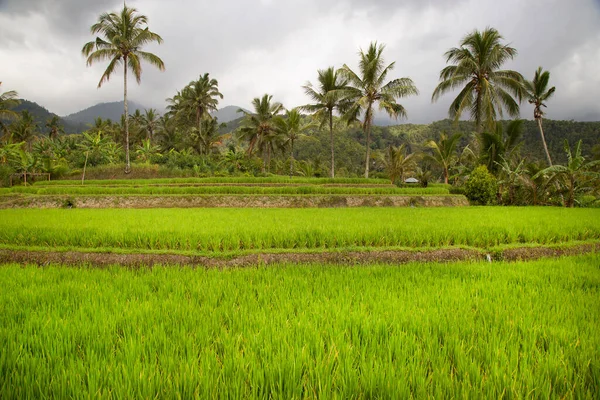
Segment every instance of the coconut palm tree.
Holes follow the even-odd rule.
[[[18,121],[11,125],[11,129],[12,137],[15,141],[21,142],[25,142],[27,144],[27,148],[31,151],[31,146],[33,141],[38,133],[38,127],[32,114],[28,110],[24,110],[20,113],[20,117]]]
[[[189,117],[193,116],[199,136],[202,136],[202,119],[211,118],[210,112],[218,110],[219,99],[223,99],[223,95],[218,91],[218,81],[215,79],[210,79],[209,74],[206,73],[200,76],[198,80],[192,81],[184,88],[180,94],[181,97],[180,108],[177,112],[182,113]]]
[[[159,115],[157,113],[155,109],[146,109],[142,119],[143,121],[144,129],[146,132],[146,139],[152,142],[154,138],[154,135],[158,122]]]
[[[248,141],[248,154],[253,153],[257,148],[263,156],[263,173],[270,162],[270,158],[274,148],[274,144],[277,137],[277,131],[273,119],[283,111],[283,105],[278,102],[272,102],[272,95],[265,94],[262,98],[253,98],[252,104],[255,112],[251,113],[239,108],[238,113],[243,113],[244,117],[239,132],[240,138],[244,139]]]
[[[16,91],[8,91],[0,94],[0,135],[8,135],[8,128],[6,124],[5,125],[5,120],[13,120],[18,118],[18,114],[14,111],[10,110],[21,102],[17,99],[18,95]],[[3,84],[0,82],[0,86]]]
[[[437,164],[442,168],[444,176],[444,183],[449,184],[449,172],[453,165],[455,165],[458,161],[458,156],[456,150],[458,142],[462,135],[461,133],[456,133],[450,136],[445,133],[441,133],[439,142],[432,140],[426,143],[427,147],[433,150],[433,154],[426,157]]]
[[[311,122],[304,122],[301,113],[295,108],[286,112],[285,117],[281,116],[277,116],[274,120],[276,129],[283,139],[282,144],[281,142],[282,147],[290,146],[290,178],[292,178],[294,171],[294,142],[306,134],[303,133],[315,125]]]
[[[92,35],[101,34],[96,39],[85,44],[82,49],[82,53],[87,57],[87,65],[91,67],[95,62],[110,61],[99,82],[98,88],[111,77],[117,66],[123,65],[124,87],[124,116],[128,116],[127,89],[127,71],[131,70],[138,84],[141,82],[141,75],[142,71],[141,62],[143,60],[163,71],[165,67],[163,61],[153,53],[145,52],[140,49],[145,45],[153,42],[162,43],[162,37],[148,29],[146,16],[138,14],[136,8],[128,8],[125,4],[121,12],[105,13],[101,14],[97,22],[90,27]],[[129,152],[129,133],[128,118],[124,118],[126,163],[125,174],[131,171]]]
[[[399,146],[390,145],[382,158],[383,164],[392,184],[397,183],[404,183],[404,178],[405,174],[412,172],[415,166],[415,153],[406,154],[406,144],[403,143]]]
[[[480,145],[480,162],[486,166],[489,172],[495,174],[499,171],[500,167],[504,160],[510,160],[515,153],[521,143],[520,139],[523,131],[523,120],[518,119],[509,122],[504,130],[502,123],[497,125],[493,131],[484,131],[479,135]]]
[[[542,125],[542,121],[544,113],[541,107],[547,107],[544,102],[550,98],[555,93],[555,87],[548,88],[550,73],[547,71],[543,71],[542,67],[540,67],[536,70],[533,81],[525,81],[524,84],[525,95],[527,96],[529,103],[534,105],[534,118],[537,122],[539,128],[543,146],[548,163],[549,166],[552,166],[552,162],[546,142]]]
[[[432,102],[436,101],[444,94],[456,89],[460,89],[458,96],[453,100],[448,111],[450,118],[458,120],[466,110],[470,113],[470,118],[475,121],[477,133],[481,133],[485,129],[494,131],[494,125],[496,120],[503,117],[505,108],[509,116],[515,118],[519,116],[519,105],[523,92],[523,76],[516,71],[499,69],[505,62],[514,58],[517,53],[516,49],[501,43],[503,38],[495,28],[488,28],[482,32],[476,30],[465,36],[458,48],[452,48],[445,53],[447,63],[452,63],[440,71],[440,82],[432,94]]]
[[[542,175],[544,175],[561,180],[566,187],[568,194],[565,204],[568,207],[573,207],[575,200],[575,194],[586,189],[585,184],[592,180],[600,179],[600,173],[593,170],[596,166],[600,165],[600,160],[592,161],[587,161],[581,154],[581,146],[582,142],[580,139],[576,145],[574,154],[572,151],[567,140],[565,138],[564,147],[568,161],[566,165],[553,165],[537,173],[532,179],[535,179]]]
[[[366,149],[365,178],[369,177],[370,149],[370,137],[376,103],[378,103],[379,109],[384,111],[393,118],[406,117],[407,113],[404,107],[395,101],[400,98],[419,94],[411,78],[401,78],[386,82],[387,75],[395,66],[394,62],[386,66],[382,54],[385,47],[374,42],[370,44],[368,51],[359,51],[359,69],[357,74],[345,64],[340,70],[344,78],[348,80],[348,89],[344,91],[352,101],[344,117],[349,121],[356,121],[364,112],[363,127],[366,138]]]
[[[48,119],[45,125],[49,130],[49,135],[50,139],[55,139],[57,138],[59,133],[64,133],[64,130],[60,122],[60,118],[56,115],[55,114],[52,118]]]
[[[330,177],[335,178],[335,154],[333,132],[333,115],[335,111],[343,113],[349,105],[349,101],[345,94],[347,87],[347,80],[342,77],[342,74],[333,67],[330,67],[325,70],[318,70],[318,84],[315,88],[309,81],[304,87],[305,93],[314,103],[302,107],[303,110],[313,113],[316,118],[322,122],[322,126],[328,123],[330,136],[331,148],[331,162]]]

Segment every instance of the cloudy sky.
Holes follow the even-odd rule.
[[[148,17],[150,29],[161,35],[165,43],[146,48],[163,58],[167,71],[160,72],[148,66],[143,72],[141,85],[129,84],[130,99],[149,107],[164,109],[165,99],[205,72],[216,78],[225,97],[221,105],[235,105],[248,108],[252,98],[268,93],[289,108],[306,103],[301,86],[310,80],[315,81],[317,69],[346,64],[355,69],[357,65],[357,51],[376,40],[387,45],[383,55],[387,62],[397,62],[391,78],[410,76],[422,94],[401,101],[408,111],[408,122],[425,123],[445,117],[452,95],[447,95],[435,104],[431,104],[431,94],[438,81],[439,72],[446,64],[442,53],[458,44],[466,33],[489,26],[495,27],[519,53],[516,59],[504,66],[520,71],[530,80],[539,65],[551,72],[551,83],[557,87],[556,96],[549,102],[548,117],[555,119],[600,119],[600,0],[249,0],[132,0],[127,2]],[[96,86],[106,65],[86,66],[81,50],[83,44],[93,39],[88,30],[102,12],[119,10],[123,2],[110,0],[0,0],[0,78],[2,91],[16,90],[21,97],[37,102],[59,115],[66,115],[97,103],[122,99],[122,73],[117,74],[99,90]],[[530,104],[522,106],[524,117],[531,118]]]

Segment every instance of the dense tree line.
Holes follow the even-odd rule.
[[[441,181],[454,185],[457,192],[468,191],[475,180],[466,185],[473,171],[477,170],[482,182],[488,178],[494,189],[485,202],[499,202],[503,204],[564,204],[570,206],[598,194],[598,124],[543,120],[544,109],[556,90],[550,86],[550,73],[539,67],[530,81],[515,71],[501,69],[503,64],[517,56],[517,50],[505,44],[502,37],[494,28],[468,33],[458,46],[446,52],[447,66],[441,70],[439,83],[432,95],[432,102],[453,91],[459,92],[447,111],[450,119],[426,125],[372,126],[376,109],[395,118],[405,118],[409,112],[397,101],[419,93],[410,77],[393,78],[394,63],[384,62],[384,46],[376,43],[359,52],[358,69],[345,64],[339,69],[331,67],[318,71],[317,84],[307,83],[304,87],[309,104],[288,110],[269,94],[254,98],[251,112],[239,110],[241,118],[233,123],[221,125],[213,115],[222,99],[217,80],[204,73],[167,99],[167,112],[161,116],[154,109],[129,114],[127,108],[127,72],[131,71],[139,84],[141,77],[141,61],[148,62],[162,70],[165,66],[158,56],[142,51],[143,46],[152,42],[162,43],[163,38],[147,29],[147,18],[126,6],[120,13],[103,14],[90,30],[99,37],[82,47],[88,64],[109,61],[99,83],[100,88],[121,65],[124,78],[124,115],[119,122],[99,119],[81,135],[64,135],[58,119],[48,120],[43,128],[49,134],[41,136],[41,128],[27,111],[15,114],[16,92],[2,92],[0,99],[1,134],[0,163],[3,174],[42,171],[58,176],[77,170],[110,164],[124,164],[125,173],[131,172],[131,159],[139,164],[164,166],[165,171],[185,171],[197,175],[224,174],[282,174],[310,176],[386,176],[394,183],[403,184],[406,177],[415,177],[425,186],[430,181]],[[523,101],[531,104],[534,121],[503,120],[507,117],[518,118]]]

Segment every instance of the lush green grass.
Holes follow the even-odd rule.
[[[0,189],[0,194],[7,194],[22,193],[40,195],[123,195],[127,194],[134,195],[174,195],[195,194],[200,195],[209,194],[272,195],[320,195],[324,194],[371,195],[444,195],[449,194],[449,190],[442,187],[412,187],[400,188],[391,186],[373,187],[346,187],[314,185],[310,186],[277,186],[273,187],[267,186],[150,186],[146,185],[138,186],[125,185],[116,187],[98,185],[100,186],[50,186],[40,187],[36,186],[22,187],[24,186]]]
[[[86,180],[83,184],[92,186],[105,185],[149,185],[172,184],[192,184],[215,183],[249,183],[253,184],[258,183],[266,183],[313,184],[317,185],[322,184],[376,184],[389,185],[390,181],[386,179],[345,178],[311,178],[295,177],[290,179],[288,176],[272,176],[270,177],[218,177],[196,178],[171,178],[149,179],[120,179]],[[72,185],[81,183],[75,180],[56,180],[54,181],[40,181],[35,183],[36,186]]]
[[[600,392],[600,255],[523,263],[412,264],[403,266],[342,267],[313,265],[221,270],[170,268],[131,270],[122,268],[100,269],[6,265],[0,267],[0,344],[1,398],[77,398],[94,397],[135,398],[198,397],[265,398],[409,398],[505,398],[539,397],[596,398]]]
[[[398,246],[411,247],[470,246],[482,248],[506,244],[527,243],[551,244],[571,241],[600,240],[600,210],[594,209],[480,207],[462,208],[351,208],[329,209],[47,209],[12,209],[0,210],[0,244],[22,246],[58,246],[176,250],[215,252],[262,249],[312,249],[358,247],[383,247]]]

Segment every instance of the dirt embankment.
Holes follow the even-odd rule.
[[[391,250],[373,251],[351,251],[304,253],[281,253],[277,254],[263,253],[238,256],[230,259],[223,259],[210,257],[161,254],[126,254],[81,252],[69,251],[65,252],[10,250],[0,250],[0,263],[16,262],[43,265],[53,264],[72,265],[88,264],[99,267],[118,265],[134,267],[160,265],[186,265],[212,268],[241,267],[286,263],[303,264],[310,263],[355,265],[373,263],[402,264],[410,262],[442,262],[487,260],[492,261],[504,260],[508,261],[529,260],[547,257],[556,257],[568,255],[576,255],[600,251],[600,243],[592,243],[564,248],[556,248],[544,247],[508,249],[488,255],[485,251],[462,249],[441,249],[426,251]]]
[[[274,195],[270,196],[260,195],[172,195],[168,196],[144,195],[80,195],[76,196],[62,195],[16,195],[0,197],[0,208],[160,208],[234,207],[239,208],[245,207],[264,208],[320,208],[343,207],[433,207],[468,206],[468,201],[463,195],[432,196],[398,195]]]

